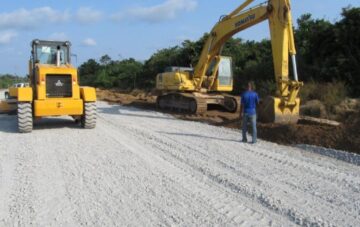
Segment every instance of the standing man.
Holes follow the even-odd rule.
[[[254,90],[254,85],[253,81],[248,83],[247,91],[244,92],[241,96],[241,101],[240,118],[242,118],[242,142],[247,142],[247,126],[248,122],[250,122],[252,127],[252,144],[256,143],[257,139],[256,117],[256,108],[259,103],[259,99],[258,95]]]

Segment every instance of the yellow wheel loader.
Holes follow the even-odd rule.
[[[290,0],[270,0],[265,3],[245,10],[254,0],[247,0],[231,13],[221,18],[219,22],[214,26],[204,46],[198,62],[195,68],[170,67],[166,72],[157,75],[156,80],[156,87],[161,93],[157,99],[157,106],[161,109],[169,109],[181,110],[193,113],[201,113],[207,111],[207,104],[215,104],[220,105],[233,112],[238,109],[238,104],[233,96],[224,94],[221,92],[230,92],[233,88],[232,58],[221,56],[223,46],[227,40],[235,34],[244,30],[265,20],[269,22],[276,82],[277,86],[277,92],[275,97],[267,97],[259,111],[259,118],[267,122],[277,122],[294,123],[298,121],[300,101],[298,97],[298,93],[303,83],[298,81],[295,56],[296,52],[295,48],[290,7]],[[289,54],[293,63],[294,75],[294,79],[289,79]]]
[[[48,41],[35,39],[31,43],[32,50],[29,64],[30,86],[26,87],[13,87],[9,88],[9,96],[13,98],[1,103],[0,108],[8,109],[17,108],[18,128],[19,132],[24,133],[32,132],[33,126],[33,119],[52,116],[61,116],[65,115],[72,116],[77,122],[81,122],[82,127],[89,129],[94,128],[96,124],[96,92],[94,88],[88,87],[80,87],[76,68],[71,65],[71,54],[70,50],[71,44],[69,41],[64,42],[52,41]]]

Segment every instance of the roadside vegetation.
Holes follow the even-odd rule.
[[[300,78],[306,83],[301,95],[304,100],[317,98],[332,105],[340,100],[346,95],[359,97],[360,93],[360,36],[355,34],[360,34],[360,8],[349,7],[343,9],[340,20],[333,23],[324,19],[315,19],[309,14],[302,15],[297,21],[295,35],[298,54],[298,66]],[[199,40],[195,41],[186,40],[180,45],[159,50],[143,63],[134,59],[114,60],[107,55],[102,56],[99,61],[91,58],[80,66],[81,83],[104,88],[132,89],[136,88],[150,90],[154,87],[156,74],[163,71],[166,66],[195,66],[201,52],[202,47],[208,35],[204,34]],[[235,77],[234,94],[240,93],[244,82],[248,80],[255,80],[259,94],[266,95],[275,91],[271,45],[270,41],[265,39],[259,42],[247,41],[237,38],[232,38],[226,44],[222,54],[233,57],[234,73]],[[329,90],[324,95],[322,89]]]
[[[20,83],[28,81],[26,80],[28,79],[24,77],[9,75],[11,74],[7,74],[1,75],[0,73],[0,89],[2,89],[7,88],[16,83]]]
[[[302,102],[305,103],[310,100],[318,100],[328,114],[335,112],[335,107],[340,104],[347,97],[360,97],[360,35],[360,7],[347,7],[342,10],[341,17],[337,22],[332,22],[325,19],[315,19],[309,14],[302,15],[296,22],[295,36],[297,49],[297,56],[299,75],[300,79],[305,82],[305,86],[301,89]],[[204,34],[199,40],[195,41],[186,40],[180,45],[158,50],[147,60],[143,62],[132,58],[120,60],[111,59],[107,54],[98,59],[90,59],[79,66],[80,81],[81,85],[88,85],[107,89],[114,88],[119,90],[130,91],[137,89],[151,91],[155,86],[155,76],[169,66],[195,66],[208,35]],[[274,82],[272,54],[270,40],[265,39],[261,41],[246,41],[239,38],[231,38],[224,47],[222,54],[233,57],[234,81],[234,94],[240,94],[246,81],[251,80],[255,81],[256,87],[261,96],[272,94],[277,90]],[[0,87],[5,88],[16,82],[21,82],[24,78],[4,74],[0,79]]]

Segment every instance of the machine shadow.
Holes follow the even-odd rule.
[[[239,140],[230,139],[215,137],[201,135],[197,134],[187,133],[174,133],[159,131],[156,132],[163,134],[179,136],[188,137],[194,137],[207,139],[214,140],[224,141],[233,142],[240,142],[240,137]]]
[[[66,118],[42,118],[44,119],[36,120],[34,122],[34,130],[54,129],[70,128],[73,129],[81,129],[81,128],[80,124],[76,123],[73,119],[69,118],[65,119]]]
[[[18,133],[17,124],[17,122],[16,115],[0,114],[0,132],[11,133]]]
[[[125,107],[117,105],[113,105],[109,107],[97,107],[98,113],[110,114],[115,115],[119,115],[135,117],[143,118],[156,119],[176,120],[178,119],[168,116],[170,117],[158,116],[153,116],[144,114],[140,114],[140,112],[145,113],[143,112],[147,110],[138,109],[133,107]],[[126,113],[124,111],[125,109]]]

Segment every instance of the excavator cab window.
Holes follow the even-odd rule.
[[[233,76],[232,67],[232,62],[231,58],[227,57],[222,57],[219,64],[218,71],[218,75],[219,85],[222,86],[227,86],[231,85],[232,80]]]
[[[205,74],[205,75],[209,77],[210,76],[212,76],[217,62],[216,61],[215,57],[213,60],[212,58],[212,60]]]

